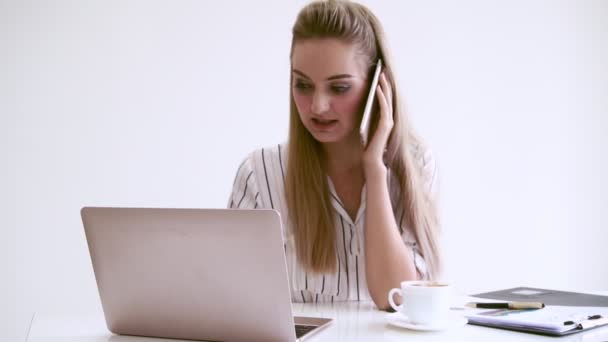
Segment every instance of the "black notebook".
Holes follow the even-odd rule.
[[[608,296],[594,295],[582,293],[525,287],[519,287],[508,289],[472,295],[475,297],[500,300],[511,301],[536,302],[542,302],[546,305],[577,306],[608,307]]]

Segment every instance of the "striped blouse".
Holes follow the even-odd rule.
[[[278,210],[281,216],[283,229],[283,236],[291,290],[292,302],[363,300],[371,300],[366,281],[364,259],[364,228],[366,205],[366,189],[364,185],[359,209],[354,222],[341,202],[329,177],[328,178],[335,226],[337,259],[338,263],[336,274],[321,274],[307,273],[297,261],[293,236],[289,222],[286,196],[284,191],[286,154],[286,143],[257,150],[249,154],[238,168],[229,202],[229,207],[250,209],[261,208]],[[410,247],[415,266],[422,278],[428,278],[425,262],[417,250],[417,244],[410,228],[405,224],[403,207],[400,203],[400,190],[397,180],[393,181],[389,170],[387,179],[394,213],[404,243]],[[422,170],[426,187],[430,192],[435,192],[437,175],[435,163],[428,150],[412,147],[412,151]]]

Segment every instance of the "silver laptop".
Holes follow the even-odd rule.
[[[158,209],[83,207],[81,214],[106,322],[109,330],[116,334],[196,340],[231,341],[301,341],[333,321],[327,318],[293,317],[279,213],[273,210],[207,209]]]

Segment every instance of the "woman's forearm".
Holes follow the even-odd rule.
[[[407,280],[414,280],[418,277],[411,253],[403,242],[396,223],[390,199],[388,186],[386,180],[387,171],[384,165],[366,168],[367,204],[364,233],[365,247],[366,280],[371,297],[379,309],[385,310],[389,307],[387,295],[391,288],[399,287],[401,282]]]

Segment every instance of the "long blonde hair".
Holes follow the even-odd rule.
[[[441,262],[438,238],[439,223],[436,207],[424,186],[420,165],[415,159],[411,146],[419,146],[421,143],[408,124],[406,114],[402,107],[398,89],[392,69],[393,62],[388,50],[385,36],[380,23],[376,16],[363,5],[343,0],[313,1],[301,10],[294,25],[290,57],[292,57],[295,44],[300,41],[318,38],[335,38],[357,45],[362,56],[367,59],[368,79],[378,58],[383,59],[384,71],[393,89],[394,126],[387,144],[386,160],[387,166],[399,182],[404,213],[406,222],[412,229],[432,280],[439,275]],[[288,145],[288,159],[286,175],[286,196],[294,237],[297,257],[301,265],[309,271],[319,273],[334,272],[337,266],[335,229],[333,221],[328,182],[323,163],[320,143],[310,134],[301,121],[293,99],[292,81],[290,77],[290,123]],[[376,114],[370,128],[374,132],[378,119]]]

